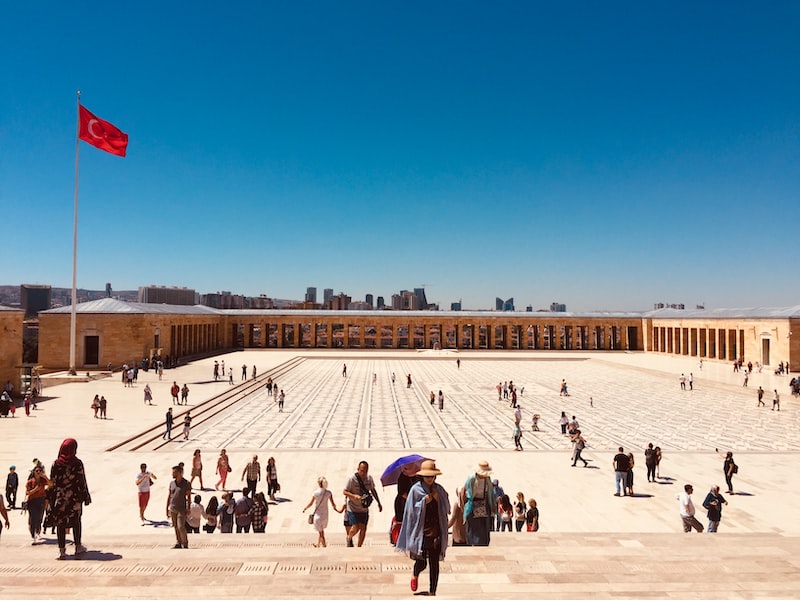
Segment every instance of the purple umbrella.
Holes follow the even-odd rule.
[[[394,461],[386,468],[381,476],[381,482],[383,486],[396,485],[398,481],[400,474],[405,466],[414,463],[419,469],[421,462],[429,459],[417,454],[413,454],[400,457]]]

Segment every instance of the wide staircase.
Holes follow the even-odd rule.
[[[34,547],[4,533],[0,546],[0,599],[28,598],[88,599],[93,598],[198,598],[221,595],[248,598],[336,599],[410,597],[411,560],[393,549],[384,533],[370,532],[362,548],[347,548],[341,527],[328,528],[328,548],[312,548],[316,533],[280,535],[232,534],[190,534],[190,549],[173,549],[174,538],[170,529],[127,536],[101,535],[87,530],[83,540],[90,550],[76,559],[70,543],[67,560],[54,560],[58,552],[54,538]],[[494,533],[490,547],[450,547],[442,566],[437,596],[449,598],[660,598],[800,598],[800,538],[773,534],[527,533]],[[428,590],[427,572],[421,575],[417,595]]]

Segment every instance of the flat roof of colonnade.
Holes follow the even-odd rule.
[[[507,312],[486,310],[448,311],[376,309],[370,310],[277,309],[221,309],[200,305],[178,305],[126,302],[112,298],[104,298],[78,304],[75,309],[79,314],[163,314],[249,316],[274,316],[278,317],[293,316],[327,317],[344,316],[359,318],[363,317],[432,318],[436,317],[470,319],[504,318],[525,319],[562,319],[585,318],[654,319],[775,319],[800,318],[800,305],[785,307],[768,307],[697,309],[682,310],[669,308],[646,311],[593,311],[577,312],[521,311]],[[46,314],[58,314],[71,313],[71,306],[64,306],[42,312]]]

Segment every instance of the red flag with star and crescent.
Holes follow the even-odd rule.
[[[123,157],[125,156],[128,142],[128,135],[120,130],[112,124],[97,117],[85,108],[79,105],[79,139],[84,141],[100,149],[112,154]]]

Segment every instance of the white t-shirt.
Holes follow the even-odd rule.
[[[146,475],[138,485],[139,492],[150,492],[151,483],[150,472],[146,470],[145,474],[140,471],[136,473],[135,482],[140,480],[139,479],[142,475]]]
[[[199,528],[204,514],[204,510],[202,505],[198,503],[194,502],[190,505],[186,520],[187,524],[194,528]]]
[[[681,511],[680,513],[682,517],[689,517],[694,516],[695,512],[695,508],[690,495],[684,492],[678,495],[678,499],[680,503]]]

